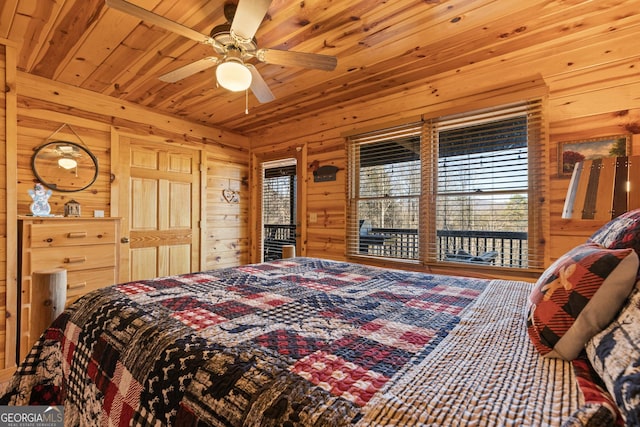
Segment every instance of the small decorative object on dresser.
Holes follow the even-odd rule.
[[[28,192],[33,201],[30,206],[30,209],[34,217],[35,216],[44,217],[51,216],[51,209],[48,200],[52,193],[52,190],[45,190],[42,184],[37,183],[34,185],[34,189],[29,189]]]
[[[81,211],[81,207],[80,203],[72,199],[72,200],[68,201],[64,206],[64,216],[67,217],[80,217]]]

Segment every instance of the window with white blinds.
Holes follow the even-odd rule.
[[[546,153],[544,145],[541,101],[530,101],[452,116],[434,118],[402,127],[403,131],[387,130],[349,138],[349,172],[350,183],[348,245],[348,254],[433,262],[447,262],[519,268],[533,268],[542,266],[542,227],[540,207],[530,201],[542,200],[546,173],[542,153]]]

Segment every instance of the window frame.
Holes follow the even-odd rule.
[[[400,262],[406,262],[419,263],[421,257],[419,247],[416,251],[418,255],[415,259],[410,259],[398,257],[388,257],[372,255],[366,240],[362,239],[360,217],[360,202],[377,199],[382,200],[406,200],[417,198],[417,204],[416,208],[419,224],[421,199],[421,194],[413,195],[377,196],[360,196],[361,176],[360,172],[362,155],[362,148],[370,144],[385,143],[392,140],[400,141],[404,139],[422,138],[422,121],[404,124],[369,133],[359,135],[356,140],[352,140],[352,145],[348,144],[347,155],[349,167],[347,198],[347,256],[356,256],[390,259]],[[358,173],[353,175],[352,168],[354,164],[358,165]],[[408,251],[406,248],[400,247],[399,252]],[[420,228],[414,235],[418,238]],[[420,182],[419,191],[424,187]],[[420,152],[421,141],[417,148]],[[395,163],[390,162],[383,165],[390,165]],[[362,249],[366,246],[367,250]]]
[[[389,262],[409,263],[452,267],[452,262],[438,260],[435,209],[428,209],[436,203],[438,175],[438,141],[433,139],[439,123],[458,119],[464,122],[467,118],[485,115],[489,118],[493,115],[512,114],[507,112],[515,108],[515,115],[522,110],[529,120],[527,124],[528,182],[528,217],[527,266],[479,266],[463,264],[465,268],[484,268],[507,269],[513,271],[539,271],[543,268],[546,250],[543,237],[548,227],[545,218],[548,207],[545,201],[547,192],[547,163],[545,159],[547,142],[547,135],[544,117],[546,97],[537,96],[529,100],[506,103],[492,107],[447,115],[432,114],[430,118],[423,117],[420,122],[421,140],[421,175],[420,216],[418,224],[419,246],[420,244],[418,260],[398,258],[391,258],[358,253],[356,242],[358,235],[357,230],[358,212],[356,204],[360,167],[358,155],[354,153],[353,146],[364,139],[383,138],[393,134],[397,126],[361,134],[347,135],[348,182],[346,246],[346,256],[350,258],[360,258],[364,257]],[[418,122],[410,122],[414,125]]]

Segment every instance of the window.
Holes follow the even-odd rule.
[[[421,176],[420,147],[422,123],[411,124],[369,135],[363,135],[352,143],[350,149],[350,163],[356,163],[358,173],[352,176],[349,201],[353,236],[349,241],[349,250],[350,254],[369,255],[414,260],[419,260],[418,234],[420,213]]]
[[[292,164],[266,164],[264,167],[263,188],[263,261],[268,261],[282,258],[282,246],[296,244],[296,165]]]
[[[527,121],[526,112],[517,111],[513,117],[499,118],[466,117],[462,123],[444,119],[435,121],[433,131],[439,147],[437,169],[438,173],[435,216],[437,239],[436,255],[439,260],[521,267],[527,266],[528,238],[528,178]]]
[[[453,116],[439,117],[402,127],[355,136],[349,139],[349,197],[348,254],[427,262],[450,262],[518,268],[540,267],[542,261],[540,207],[532,205],[531,200],[541,200],[543,190],[544,164],[540,153],[544,153],[541,122],[541,102],[535,101]]]

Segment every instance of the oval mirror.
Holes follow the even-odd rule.
[[[32,158],[32,170],[37,179],[45,186],[53,190],[64,192],[77,192],[85,189],[94,183],[98,175],[98,163],[96,157],[86,148],[76,143],[64,141],[51,141],[37,148]]]

